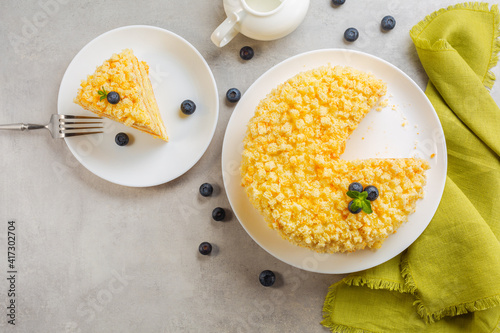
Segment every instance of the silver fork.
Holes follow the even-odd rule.
[[[102,133],[102,131],[95,131],[98,129],[102,129],[102,122],[92,121],[91,120],[103,119],[99,117],[52,114],[49,123],[45,125],[19,123],[0,125],[0,130],[17,130],[24,131],[26,130],[45,129],[49,130],[53,138],[60,138],[84,135]],[[80,126],[82,125],[93,125],[91,126]]]

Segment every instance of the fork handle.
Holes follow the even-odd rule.
[[[44,125],[32,124],[18,123],[14,123],[16,124],[10,124],[0,125],[0,130],[18,130],[22,131],[26,130],[41,129],[46,127]]]

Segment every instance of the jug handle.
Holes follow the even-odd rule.
[[[234,12],[229,15],[216,29],[211,35],[211,39],[214,44],[219,47],[223,47],[236,36],[240,32],[234,27],[241,19],[242,10],[238,12]]]

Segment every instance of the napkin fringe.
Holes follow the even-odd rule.
[[[407,256],[407,252],[405,251],[401,259],[400,264],[401,274],[404,280],[405,284],[405,288],[410,294],[415,295],[416,295],[417,291],[417,287],[413,279],[409,265],[409,262]]]
[[[472,302],[464,303],[444,308],[434,313],[429,313],[423,304],[422,299],[417,299],[413,304],[417,306],[417,313],[423,318],[426,323],[433,323],[445,317],[451,317],[477,311],[485,310],[490,308],[495,307],[500,305],[500,295],[499,295],[481,299]]]
[[[444,50],[449,50],[451,47],[447,41],[443,39],[436,41],[432,46],[429,40],[425,39],[420,39],[419,36],[434,19],[445,12],[450,10],[461,9],[465,9],[478,11],[489,12],[494,15],[494,36],[490,58],[486,74],[483,79],[483,83],[486,88],[490,89],[492,88],[496,78],[494,74],[491,70],[498,63],[499,59],[498,53],[500,52],[500,17],[498,5],[493,5],[489,9],[489,3],[480,2],[466,2],[440,9],[428,15],[410,30],[410,35],[416,47],[429,50],[430,49],[437,51]]]
[[[324,302],[323,309],[323,316],[324,320],[321,323],[326,326],[323,322],[330,321],[331,321],[330,316],[333,311],[333,305],[335,301],[336,295],[336,291],[337,285],[342,282],[340,281],[330,286],[326,297]]]
[[[332,323],[331,325],[327,325],[323,324],[323,325],[331,330],[331,332],[342,333],[374,333],[374,332],[361,329],[347,326],[342,325],[338,324],[334,324]]]
[[[488,89],[492,88],[495,81],[495,74],[490,70],[496,66],[499,60],[500,44],[500,15],[498,5],[493,5],[490,10],[494,15],[494,37],[492,47],[492,52],[488,66],[488,70],[483,82]]]
[[[341,280],[346,284],[350,286],[365,286],[371,289],[382,289],[392,291],[397,291],[403,293],[408,293],[408,289],[399,283],[393,281],[389,281],[380,279],[368,279],[364,277],[360,276],[349,276]]]

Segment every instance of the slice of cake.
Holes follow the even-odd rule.
[[[372,75],[351,68],[327,66],[301,73],[277,87],[258,104],[254,117],[249,121],[241,165],[242,184],[252,204],[263,216],[270,227],[278,231],[281,236],[293,243],[320,252],[350,252],[366,248],[379,248],[384,240],[398,228],[415,210],[417,200],[423,198],[425,181],[425,172],[429,167],[428,161],[421,159],[373,159],[350,161],[341,160],[340,156],[344,151],[346,141],[362,119],[386,92],[386,84]],[[351,183],[358,183],[361,188],[356,195],[361,195],[366,186],[373,186],[379,191],[376,199],[354,199],[347,194]],[[368,205],[362,209],[354,205],[350,208],[350,202]]]
[[[130,49],[125,49],[119,54],[114,54],[83,81],[74,102],[80,105],[85,109],[102,116],[124,124],[168,142],[168,138],[154,94],[149,76],[149,67],[146,62],[138,60]]]

